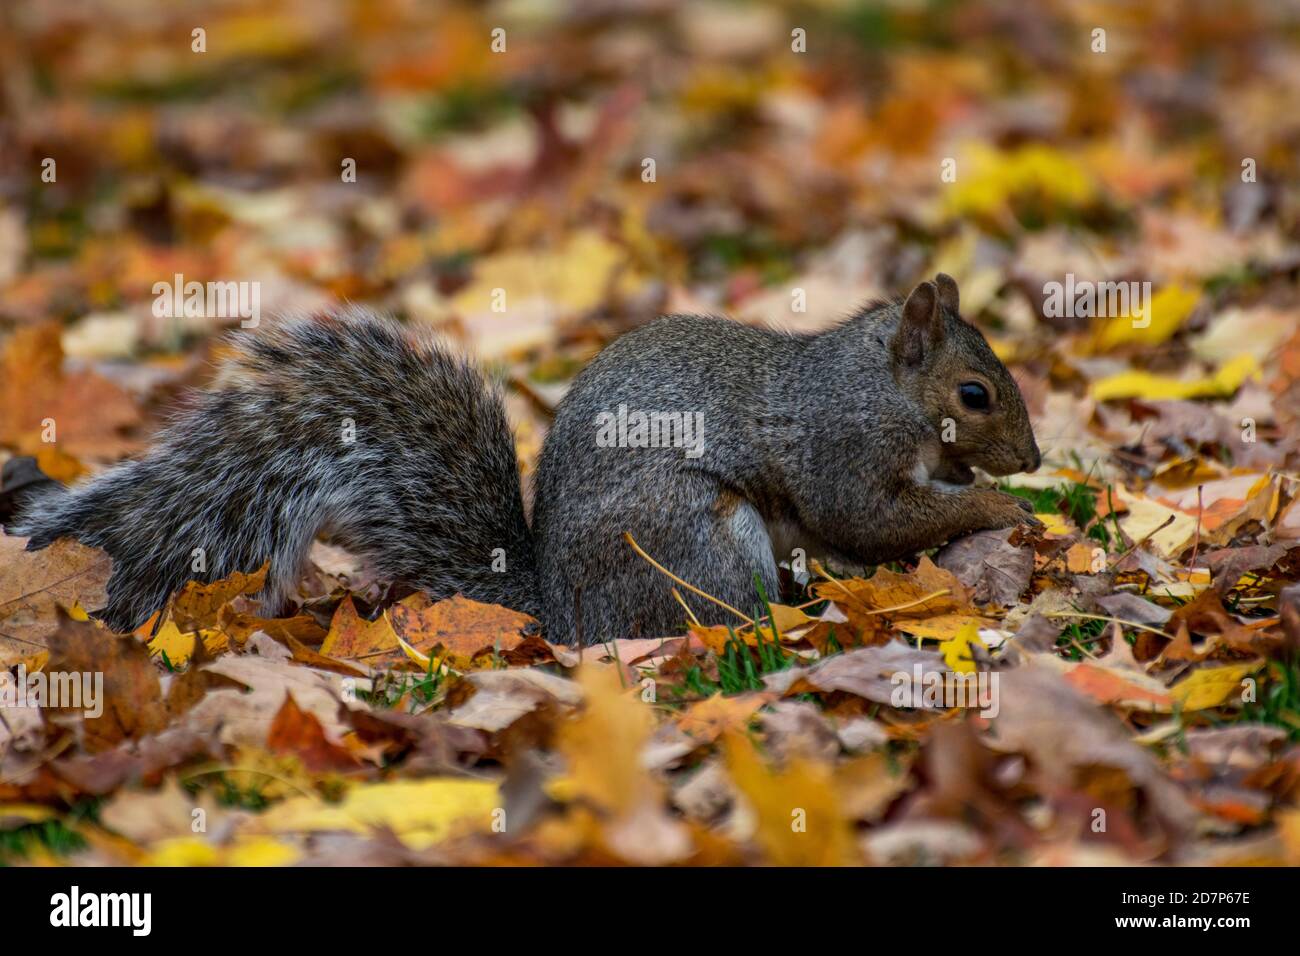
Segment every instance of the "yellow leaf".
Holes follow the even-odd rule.
[[[973,673],[976,669],[973,653],[971,649],[971,645],[985,646],[979,635],[979,620],[971,619],[950,639],[940,643],[939,650],[943,655],[946,664],[953,670],[960,673]]]
[[[1134,310],[1107,319],[1097,332],[1095,345],[1098,350],[1107,350],[1126,343],[1139,343],[1145,346],[1152,346],[1165,342],[1175,334],[1193,310],[1200,297],[1199,289],[1186,287],[1180,284],[1174,284],[1163,288],[1152,296],[1147,304],[1146,321],[1142,327],[1135,326]]]
[[[811,624],[816,623],[816,619],[810,617],[798,608],[779,604],[770,604],[772,616],[770,624],[774,624],[783,638],[788,630],[789,631]],[[770,631],[770,627],[764,627],[764,631]]]
[[[977,629],[984,627],[997,627],[997,622],[988,618],[967,614],[952,613],[938,615],[920,620],[900,620],[894,622],[895,628],[915,637],[927,638],[943,641],[952,641],[968,626],[973,626]]]
[[[332,831],[366,833],[376,827],[385,827],[393,831],[406,845],[416,849],[426,848],[448,836],[457,825],[474,823],[489,826],[493,812],[502,805],[496,782],[458,778],[435,778],[423,780],[364,784],[352,787],[338,804],[328,804],[313,796],[292,797],[273,807],[249,824],[257,832],[277,834]]]
[[[851,827],[843,815],[841,798],[831,769],[827,765],[797,757],[791,758],[781,770],[775,771],[765,766],[749,738],[731,732],[725,739],[726,764],[732,781],[753,809],[757,822],[756,840],[762,848],[769,863],[780,866],[834,866],[860,862]]]
[[[173,620],[169,619],[148,644],[150,654],[157,656],[165,653],[167,661],[174,665],[180,665],[186,662],[193,653],[196,637],[193,632],[182,632]]]
[[[635,863],[658,864],[678,860],[691,851],[691,840],[686,828],[666,811],[661,781],[647,771],[642,762],[642,754],[655,726],[654,716],[649,706],[642,702],[638,687],[630,692],[623,690],[617,668],[585,665],[578,670],[578,680],[586,697],[583,712],[559,726],[558,747],[570,771],[571,793],[603,812],[599,831],[606,848]]]
[[[948,210],[955,215],[977,215],[992,216],[1007,209],[1010,200],[1019,196],[1037,196],[1062,206],[1075,207],[1086,205],[1095,197],[1096,189],[1093,179],[1081,163],[1065,151],[1039,144],[1032,144],[1006,151],[999,151],[978,143],[967,150],[962,165],[965,171],[944,195]]]
[[[1242,679],[1262,666],[1262,661],[1252,661],[1244,664],[1202,668],[1195,671],[1185,680],[1170,688],[1170,696],[1186,710],[1199,710],[1220,706],[1233,697],[1240,699]]]
[[[225,634],[215,629],[204,629],[197,632],[181,631],[173,620],[169,619],[149,642],[148,646],[150,654],[156,656],[165,652],[169,663],[174,666],[184,665],[193,653],[196,639],[201,637],[209,653],[216,654],[226,649],[227,639]]]
[[[610,812],[629,811],[639,802],[645,790],[655,788],[655,782],[642,767],[640,753],[655,728],[651,708],[641,701],[639,693],[630,694],[624,690],[615,669],[585,666],[579,669],[577,677],[586,697],[585,707],[579,715],[561,725],[559,733],[559,749],[565,757],[577,791]]]
[[[1243,353],[1224,363],[1213,375],[1190,380],[1178,379],[1135,370],[1121,373],[1094,382],[1091,387],[1092,396],[1099,401],[1130,398],[1138,398],[1150,400],[1207,398],[1230,398],[1246,380],[1260,375],[1260,368],[1253,356]]]
[[[217,848],[197,837],[187,837],[160,841],[145,859],[146,865],[165,867],[182,867],[215,866],[220,864],[220,858]]]
[[[1116,501],[1123,504],[1128,510],[1128,515],[1120,520],[1121,530],[1133,541],[1146,541],[1162,555],[1168,557],[1175,557],[1191,543],[1195,535],[1197,522],[1195,517],[1138,494],[1116,487],[1112,493]]]
[[[287,866],[297,861],[300,855],[297,849],[273,838],[255,836],[239,838],[231,847],[217,847],[197,837],[185,837],[159,841],[142,861],[143,865],[165,867],[188,866]]]
[[[239,867],[250,866],[289,866],[298,859],[299,853],[295,848],[275,839],[251,837],[242,839],[227,849],[225,857],[227,865]]]
[[[1061,536],[1068,536],[1073,533],[1073,529],[1069,522],[1061,515],[1053,513],[1036,513],[1035,517],[1042,523],[1046,534]]]
[[[431,663],[431,658],[409,644],[398,635],[396,639],[401,648],[408,658],[422,667],[426,667]]]
[[[54,818],[58,815],[51,808],[29,803],[9,803],[0,805],[0,830],[12,829],[21,822],[23,824],[40,823]]]

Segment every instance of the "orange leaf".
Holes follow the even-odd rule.
[[[458,596],[431,604],[426,594],[416,594],[388,609],[393,631],[414,648],[431,657],[436,656],[434,652],[439,646],[447,651],[452,666],[463,669],[481,652],[515,649],[529,634],[538,632],[539,625],[531,616],[499,606],[482,603]]]
[[[329,741],[319,720],[312,714],[301,709],[294,700],[292,692],[286,691],[284,703],[276,714],[268,731],[267,748],[274,753],[291,753],[297,756],[309,771],[316,772],[354,770],[360,765],[355,757],[345,749]]]
[[[384,655],[401,656],[396,634],[386,615],[382,614],[374,621],[366,621],[357,612],[352,596],[348,594],[339,605],[331,621],[329,631],[320,649],[322,654],[333,658],[360,660]]]

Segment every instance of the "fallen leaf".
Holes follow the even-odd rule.
[[[785,768],[777,770],[765,766],[751,740],[733,732],[726,737],[724,750],[728,772],[737,790],[753,809],[757,822],[755,838],[762,850],[766,862],[779,866],[841,866],[860,861],[850,825],[844,815],[834,777],[829,766],[799,758],[792,758]]]
[[[971,645],[985,646],[979,635],[979,624],[972,621],[962,627],[960,631],[950,639],[940,643],[939,648],[945,663],[952,671],[960,673],[974,673],[977,669]]]
[[[334,832],[369,833],[378,828],[390,830],[408,847],[424,850],[460,830],[491,829],[494,813],[499,813],[503,805],[498,786],[494,781],[460,778],[437,778],[425,780],[399,780],[354,785],[348,789],[341,801],[331,805],[314,796],[292,796],[250,820],[241,832],[280,835]]]
[[[568,767],[573,793],[597,807],[604,820],[603,829],[611,849],[633,862],[660,864],[684,857],[690,850],[690,839],[682,825],[666,814],[662,784],[643,769],[641,753],[653,734],[653,711],[640,700],[640,691],[625,692],[614,669],[581,667],[577,676],[587,701],[581,713],[559,725],[557,746]]]
[[[141,424],[141,417],[135,403],[125,391],[92,371],[83,370],[73,374],[65,374],[60,324],[51,322],[20,329],[9,338],[0,354],[0,444],[7,444],[23,454],[37,455],[48,441],[54,440],[64,453],[78,459],[114,460],[138,448],[139,443],[128,435]]]
[[[230,602],[241,595],[250,595],[262,590],[270,566],[268,562],[253,573],[234,572],[225,578],[208,583],[190,581],[173,597],[170,607],[170,615],[181,631],[192,632],[215,627],[218,623],[221,610]]]
[[[125,740],[157,732],[166,726],[169,718],[163,699],[159,677],[145,646],[132,637],[119,637],[93,624],[65,619],[48,639],[50,656],[44,671],[48,676],[59,675],[82,690],[80,701],[70,701],[71,706],[49,709],[77,722],[85,751],[91,753],[106,750]]]
[[[1032,547],[1011,545],[1009,539],[1014,529],[979,532],[965,536],[947,545],[936,554],[935,562],[938,567],[952,572],[965,585],[973,589],[972,601],[981,605],[993,603],[1005,606],[1015,606],[1028,586],[1034,570],[1034,552]]]
[[[1195,378],[1179,379],[1136,370],[1121,373],[1093,382],[1090,389],[1091,396],[1098,402],[1129,398],[1154,399],[1230,398],[1246,381],[1260,375],[1259,365],[1251,355],[1243,354],[1227,361],[1212,375]]]
[[[911,686],[916,674],[938,676],[942,684],[942,674],[951,673],[941,655],[896,640],[883,645],[856,649],[836,655],[805,668],[797,667],[765,675],[764,682],[768,688],[785,696],[806,692],[827,692],[842,691],[881,704],[891,704],[902,686]]]
[[[464,675],[463,681],[474,690],[467,700],[455,704],[448,714],[448,722],[457,726],[477,729],[493,733],[503,730],[520,718],[545,706],[561,705],[574,708],[582,703],[583,696],[580,686],[574,681],[533,668],[520,669],[475,671]]]
[[[1255,661],[1236,665],[1197,668],[1185,679],[1169,688],[1171,696],[1184,710],[1193,711],[1220,706],[1235,698],[1240,702],[1244,696],[1243,679],[1263,666],[1263,661]]]
[[[754,693],[727,697],[717,693],[703,701],[692,704],[677,721],[678,728],[684,733],[702,743],[712,742],[726,732],[743,731],[760,708],[770,699],[771,695]]]
[[[340,659],[362,660],[374,664],[384,661],[396,660],[400,652],[397,636],[386,614],[381,614],[373,621],[365,621],[357,612],[350,593],[338,606],[331,621],[329,631],[320,649],[322,655]]]
[[[360,764],[354,755],[344,748],[329,741],[319,720],[297,706],[291,690],[285,694],[284,702],[271,723],[266,742],[267,749],[274,753],[289,753],[299,758],[306,769],[314,773],[356,770]]]
[[[433,658],[445,651],[451,664],[458,669],[467,669],[480,653],[515,649],[527,636],[539,632],[540,627],[533,617],[496,605],[486,604],[458,596],[433,603],[422,592],[392,606],[388,612],[393,630],[397,637],[428,657]]]
[[[39,551],[25,551],[26,539],[0,534],[0,668],[8,668],[24,661],[30,666],[38,664],[46,651],[48,638],[59,626],[59,609],[68,610],[79,604],[97,609],[107,602],[107,582],[111,572],[111,560],[105,552],[63,538]]]

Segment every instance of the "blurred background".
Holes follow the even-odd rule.
[[[959,279],[964,311],[1016,367],[1052,466],[1143,468],[1106,459],[1111,448],[1146,441],[1152,426],[1128,400],[1220,400],[1223,423],[1251,412],[1269,439],[1289,433],[1297,403],[1295,335],[1300,122],[1300,4],[1293,2],[987,2],[819,0],[804,3],[646,0],[518,0],[495,3],[297,0],[12,0],[0,12],[0,335],[7,343],[0,445],[40,453],[46,470],[66,478],[137,449],[177,386],[203,380],[214,335],[239,322],[218,316],[158,316],[156,282],[256,281],[267,317],[356,300],[438,327],[508,373],[526,468],[567,379],[611,337],[666,310],[715,311],[801,330],[821,327],[874,297],[900,294],[941,270]],[[1067,278],[1151,282],[1155,322],[1140,334],[1097,318],[1044,315],[1044,287]],[[32,436],[52,403],[70,425],[57,453]],[[1278,441],[1236,451],[1287,463]]]

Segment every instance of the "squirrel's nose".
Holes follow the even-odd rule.
[[[1041,466],[1041,455],[1039,450],[1035,444],[1030,455],[1022,461],[1022,471],[1027,473],[1036,471]]]

